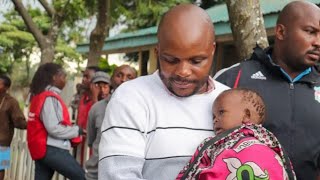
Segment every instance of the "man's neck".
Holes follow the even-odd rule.
[[[206,82],[199,90],[197,94],[202,94],[208,91],[208,82]]]
[[[285,63],[284,64],[283,57],[276,55],[276,53],[273,53],[272,56],[272,60],[276,65],[280,66],[283,70],[284,71],[289,75],[291,79],[295,79],[298,75],[302,73],[305,70],[298,70],[300,71],[294,70],[291,68]]]
[[[0,97],[2,97],[6,95],[8,93],[6,92],[1,92],[0,95]]]

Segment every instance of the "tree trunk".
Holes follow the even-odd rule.
[[[41,58],[40,65],[43,64],[51,62],[53,62],[55,53],[55,48],[53,47],[55,47],[53,42],[51,42],[51,40],[46,39],[47,41],[47,43],[42,43],[40,48],[41,50]]]
[[[90,35],[90,43],[89,48],[88,61],[87,66],[98,65],[101,55],[105,39],[108,35],[109,26],[108,25],[108,15],[110,7],[110,0],[98,0],[98,7],[97,22],[96,26]]]
[[[229,18],[233,35],[234,41],[238,52],[241,59],[249,58],[251,55],[256,44],[260,45],[262,48],[266,48],[268,46],[268,42],[262,14],[260,8],[259,0],[225,0],[228,8]]]
[[[30,31],[37,42],[41,50],[41,60],[40,64],[43,64],[49,62],[53,62],[54,58],[55,50],[55,46],[58,36],[59,30],[64,20],[64,12],[57,12],[51,7],[49,5],[46,1],[42,0],[39,0],[41,4],[50,16],[52,18],[52,26],[51,26],[47,35],[44,35],[32,19],[32,18],[28,13],[21,0],[12,0],[13,3],[16,9],[24,21],[29,30]],[[67,8],[67,4],[66,7],[64,8]]]

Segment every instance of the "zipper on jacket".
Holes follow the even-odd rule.
[[[294,89],[294,83],[290,83],[290,89]]]

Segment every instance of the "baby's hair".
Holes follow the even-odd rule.
[[[243,102],[249,104],[247,105],[252,105],[251,107],[255,110],[259,117],[259,122],[263,123],[263,122],[265,119],[265,105],[264,101],[262,97],[259,93],[254,90],[249,89],[245,88],[237,88],[233,89],[230,89],[223,92],[218,96],[223,96],[228,94],[231,93],[240,93],[242,96],[242,100]]]

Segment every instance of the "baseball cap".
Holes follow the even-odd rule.
[[[110,84],[110,76],[106,73],[101,71],[97,71],[92,79],[92,83],[104,82]]]

